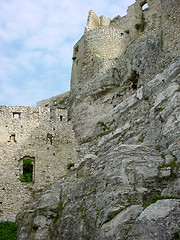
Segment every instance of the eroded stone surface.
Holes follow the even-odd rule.
[[[135,222],[134,226],[132,228],[128,234],[128,238],[126,239],[131,240],[131,239],[135,240],[147,240],[151,239],[158,240],[165,240],[172,239],[174,235],[174,233],[178,232],[180,228],[180,200],[172,199],[171,200],[167,199],[168,200],[160,200],[146,208],[140,215]]]

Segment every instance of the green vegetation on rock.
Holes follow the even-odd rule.
[[[75,164],[73,163],[68,163],[67,166],[67,170],[69,170],[72,166],[73,168]]]
[[[0,225],[0,239],[3,240],[16,240],[17,238],[16,234],[17,228],[17,227],[16,223],[8,221],[4,222],[1,222]]]
[[[33,160],[27,159],[23,161],[23,173],[20,177],[21,182],[32,182],[33,180]]]

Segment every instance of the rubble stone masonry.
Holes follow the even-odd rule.
[[[50,108],[40,107],[5,106],[0,106],[0,176],[0,221],[9,220],[15,220],[15,217],[25,204],[31,200],[34,191],[41,191],[42,188],[47,187],[56,181],[65,174],[68,163],[74,163],[76,160],[74,135],[70,124],[67,120],[67,113],[65,109],[56,109],[52,119],[50,116]],[[22,182],[21,177],[23,174],[23,159],[29,159],[33,161],[33,165],[32,182]]]

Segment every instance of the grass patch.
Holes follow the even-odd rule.
[[[68,97],[67,96],[65,97],[61,99],[60,99],[58,103],[61,105],[64,104]]]
[[[157,168],[159,171],[160,173],[161,169],[170,167],[171,169],[171,176],[170,177],[174,179],[175,178],[177,177],[177,173],[179,169],[178,163],[176,166],[176,163],[177,159],[175,156],[174,159],[168,164],[164,164],[157,167]],[[164,159],[162,156],[161,157]]]
[[[167,156],[163,153],[161,153],[161,158],[164,159],[165,159],[165,156]]]
[[[84,139],[81,141],[81,144],[87,143],[92,141],[94,139],[91,137]]]
[[[98,139],[96,138],[101,137],[107,135],[115,130],[109,130],[109,131],[98,134],[95,139]]]
[[[57,208],[58,212],[62,212],[63,208],[62,202],[60,202],[57,206]]]
[[[145,18],[143,13],[142,12],[141,18],[141,22],[136,24],[135,25],[136,30],[139,31],[143,32],[145,29],[146,23]]]
[[[57,213],[53,220],[53,223],[56,223],[57,222],[59,218],[61,213],[62,213],[63,207],[63,205],[61,201],[57,206]]]
[[[39,190],[35,190],[34,193],[40,193],[44,190],[42,189],[37,189]]]
[[[16,240],[17,238],[16,234],[17,228],[17,227],[16,223],[8,221],[4,222],[1,222],[0,225],[0,239],[3,240]]]
[[[160,145],[156,145],[155,149],[160,152],[161,152],[161,146]]]
[[[160,196],[155,194],[152,198],[152,199],[149,200],[143,203],[143,207],[145,208],[159,200],[170,199],[172,199],[172,197],[168,196]]]
[[[78,179],[81,178],[85,178],[86,179],[90,177],[92,175],[89,173],[85,172],[81,171],[83,172],[77,173],[77,177]]]
[[[68,163],[67,166],[67,170],[69,170],[72,166],[73,168],[75,164],[73,163]]]
[[[100,122],[97,123],[97,125],[100,125],[105,131],[105,129],[109,130],[109,128],[105,123],[100,121]]]
[[[163,111],[165,109],[162,107],[158,107],[160,108],[155,108],[155,113],[158,113]]]
[[[113,68],[112,71],[112,76],[113,78],[117,78],[120,79],[121,78],[120,73],[120,72],[117,68]],[[116,86],[119,87],[119,86],[120,85]]]
[[[109,130],[108,131],[109,127],[106,128],[107,131],[105,131],[96,135],[97,136],[87,138],[82,140],[81,143],[82,144],[90,142],[99,138],[100,137],[107,135],[110,133],[111,133],[115,130]]]
[[[176,231],[178,232],[175,232],[171,240],[180,240],[180,231]]]
[[[138,140],[138,142],[143,142],[145,137],[146,136],[141,136]]]

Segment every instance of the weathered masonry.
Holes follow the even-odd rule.
[[[1,106],[0,107],[0,179],[1,184],[0,197],[0,220],[13,220],[24,204],[30,201],[33,193],[33,191],[46,187],[56,181],[65,174],[68,163],[76,162],[75,144],[74,135],[70,124],[67,120],[67,111],[64,109],[56,109],[52,119],[50,108],[40,107]]]
[[[158,140],[162,133],[153,128],[154,123],[159,127],[164,125],[164,134],[162,140],[162,146],[166,138],[172,144],[175,138],[173,126],[177,124],[176,113],[172,113],[172,120],[170,109],[174,111],[173,107],[178,104],[177,95],[166,106],[164,104],[164,96],[169,96],[168,89],[164,91],[166,84],[163,72],[167,64],[178,57],[180,36],[179,27],[178,0],[138,0],[128,8],[126,16],[118,16],[111,20],[105,16],[98,17],[94,12],[90,10],[83,37],[74,46],[72,60],[71,93],[66,93],[38,102],[36,107],[0,106],[0,221],[13,220],[23,207],[32,200],[33,192],[44,188],[55,182],[65,174],[67,167],[76,163],[78,153],[78,163],[89,157],[87,153],[94,154],[94,159],[103,151],[101,146],[110,140],[114,141],[110,146],[115,145],[113,132],[117,133],[118,139],[116,144],[136,144],[148,140],[151,145]],[[82,144],[92,142],[101,137],[105,136],[100,145],[83,146]],[[178,90],[175,79],[168,77],[167,82],[173,80],[170,93]],[[158,109],[164,117],[156,117],[155,110],[156,96]],[[176,151],[176,145],[169,144],[171,152]],[[76,153],[75,138],[71,123],[76,134],[77,148]],[[129,118],[129,109],[133,109],[130,120]],[[156,133],[151,139],[152,129]],[[76,198],[74,206],[78,206]],[[158,87],[157,96],[154,94]],[[156,81],[157,86],[152,87]],[[156,166],[155,171],[159,172]],[[159,76],[153,80],[156,75]],[[66,106],[68,110],[68,118],[67,113]]]
[[[80,40],[75,44],[73,54],[73,61],[71,83],[71,90],[75,90],[80,82],[84,72],[87,76],[86,77],[87,80],[89,76],[88,70],[93,75],[101,71],[102,66],[98,67],[100,61],[105,60],[109,60],[109,63],[106,62],[106,67],[110,68],[112,64],[110,60],[115,59],[124,53],[131,42],[136,39],[138,35],[142,34],[145,29],[152,29],[155,27],[159,27],[161,23],[161,0],[136,0],[135,3],[128,7],[127,15],[122,17],[119,15],[112,20],[104,16],[99,17],[91,10],[88,17],[86,26],[84,34]],[[91,67],[88,66],[92,63]]]

